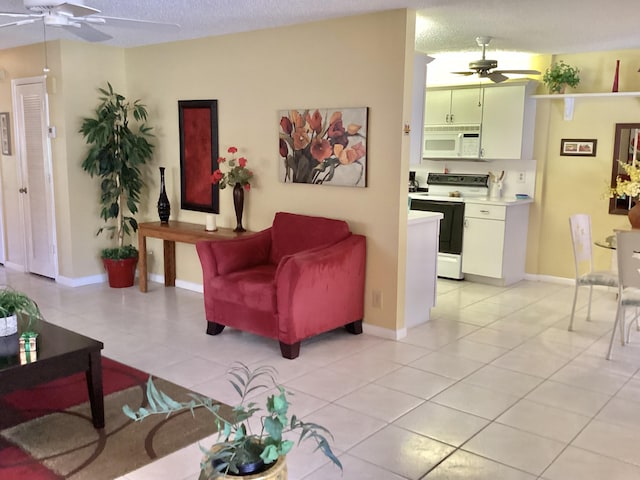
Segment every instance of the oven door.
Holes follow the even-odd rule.
[[[436,212],[442,213],[444,217],[440,223],[439,253],[462,254],[462,246],[464,222],[464,202],[452,202],[414,198],[411,202],[411,209],[416,210]]]

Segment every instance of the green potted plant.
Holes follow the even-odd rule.
[[[218,441],[209,449],[203,449],[204,457],[201,464],[200,480],[220,478],[241,478],[249,474],[252,480],[286,479],[286,467],[285,456],[294,445],[294,441],[284,437],[298,434],[298,443],[310,439],[317,443],[316,450],[321,450],[340,470],[343,466],[333,452],[325,435],[332,436],[327,429],[315,423],[304,422],[289,413],[290,403],[284,388],[275,381],[276,370],[268,365],[251,369],[240,362],[234,362],[227,373],[231,384],[240,397],[240,401],[233,409],[232,418],[224,418],[220,413],[221,405],[209,398],[194,394],[189,402],[178,402],[157,389],[150,377],[147,386],[147,396],[149,405],[135,412],[127,405],[123,407],[124,413],[137,422],[153,414],[169,415],[176,412],[198,408],[206,408],[212,415],[218,431]],[[267,397],[265,410],[246,397],[261,390],[272,389],[276,392]]]
[[[18,317],[26,321],[25,330],[31,330],[33,326],[42,316],[38,306],[27,294],[13,289],[6,286],[0,287],[0,336],[5,336],[17,333]]]
[[[23,325],[21,329],[27,337],[35,336],[32,330],[38,320],[43,317],[36,303],[26,294],[6,286],[0,287],[0,356],[17,355],[19,349],[18,330],[18,322],[21,321]]]
[[[87,156],[82,163],[82,168],[92,177],[97,176],[101,179],[100,186],[100,217],[107,223],[113,220],[115,222],[98,229],[97,234],[106,231],[117,238],[117,247],[102,250],[102,259],[108,274],[110,286],[118,288],[133,285],[138,255],[137,248],[124,244],[124,238],[137,231],[137,222],[133,216],[137,213],[142,189],[144,185],[142,167],[152,158],[153,146],[149,141],[151,127],[146,126],[147,114],[146,106],[139,100],[132,102],[113,90],[111,84],[107,83],[108,89],[98,89],[103,96],[94,116],[83,120],[80,132],[90,147]],[[134,129],[129,117],[130,112],[138,126]]]
[[[547,68],[543,77],[543,81],[548,88],[550,93],[564,93],[566,86],[575,87],[579,84],[580,80],[579,75],[580,70],[567,64],[562,59],[558,62],[554,62],[551,66]]]

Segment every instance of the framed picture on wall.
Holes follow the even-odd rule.
[[[279,133],[279,178],[282,183],[300,183],[349,187],[367,187],[367,175],[368,153],[367,137],[368,107],[352,108],[314,108],[291,109],[278,111]]]
[[[179,119],[181,192],[181,209],[214,213],[219,213],[219,187],[211,183],[211,174],[217,169],[218,149],[218,127],[217,100],[178,100]]]
[[[2,112],[0,115],[0,142],[3,155],[11,155],[11,140],[10,121],[9,112]]]
[[[560,156],[588,156],[595,157],[596,155],[597,139],[561,139],[561,147]]]

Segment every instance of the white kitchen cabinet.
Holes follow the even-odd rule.
[[[422,160],[423,146],[425,103],[427,64],[433,59],[427,55],[419,52],[414,53],[414,73],[412,87],[412,113],[410,127],[410,158],[409,156],[410,165],[420,165]]]
[[[425,104],[425,125],[464,124],[477,124],[481,123],[482,117],[482,104],[481,99],[482,91],[477,87],[473,88],[447,89],[427,89]]]
[[[516,282],[524,278],[526,254],[529,203],[517,203],[501,205],[489,204],[488,202],[474,203],[467,201],[465,205],[465,214],[463,240],[462,267],[466,279],[499,285],[508,285]]]
[[[535,102],[530,96],[530,91],[533,86],[533,82],[485,87],[483,97],[481,147],[481,157],[487,159],[532,159],[533,151],[533,134],[535,118]]]

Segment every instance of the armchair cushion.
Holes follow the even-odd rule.
[[[276,266],[271,264],[264,264],[243,270],[237,271],[224,276],[219,276],[212,279],[210,285],[216,299],[237,304],[242,304],[249,308],[267,312],[272,312],[277,309],[276,302],[276,293],[274,281]]]
[[[211,243],[211,248],[216,260],[218,275],[225,275],[229,273],[263,264],[268,263],[271,244],[271,238],[267,229],[255,235],[238,238],[231,241],[217,241]]]
[[[271,263],[278,264],[283,257],[297,253],[301,251],[311,249],[322,246],[334,244],[348,237],[351,233],[346,222],[339,220],[278,212],[275,216],[271,230],[272,247],[270,255]]]

